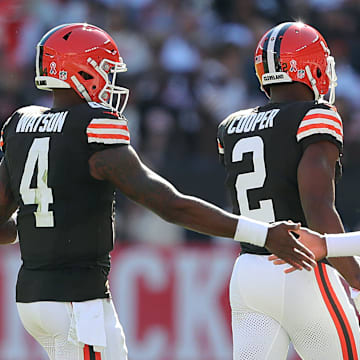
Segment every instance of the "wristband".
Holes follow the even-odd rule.
[[[240,216],[238,220],[237,227],[235,232],[234,239],[236,241],[249,243],[260,247],[264,247],[265,245],[267,235],[269,226],[269,224],[248,218]]]
[[[352,233],[331,234],[331,235],[327,234],[325,235],[327,250],[327,257],[332,257],[353,256],[360,255],[360,232],[350,232]]]

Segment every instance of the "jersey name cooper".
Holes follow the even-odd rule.
[[[21,252],[23,262],[17,282],[17,301],[23,302],[36,301],[80,301],[108,297],[107,276],[110,266],[109,252],[113,249],[113,220],[114,188],[109,182],[96,180],[90,175],[88,159],[96,152],[116,146],[129,144],[130,138],[126,119],[107,108],[90,106],[86,102],[66,109],[52,109],[36,106],[25,107],[16,111],[4,125],[2,133],[2,146],[5,164],[11,179],[11,188],[19,207],[17,221]],[[92,283],[87,282],[89,278],[93,279]],[[73,281],[68,281],[69,275]]]
[[[270,103],[264,106],[233,113],[229,116],[219,125],[217,141],[220,158],[226,169],[226,185],[230,192],[234,213],[243,215],[258,220],[268,222],[292,219],[301,222],[306,227],[306,220],[301,204],[297,181],[297,169],[303,153],[310,144],[322,141],[328,141],[334,143],[342,152],[343,132],[341,119],[335,108],[324,103],[308,102],[296,103]],[[267,249],[241,243],[243,252],[262,254],[268,254]]]
[[[266,129],[273,126],[273,122],[275,117],[281,109],[271,109],[273,110],[259,112],[255,113],[253,112],[246,114],[241,113],[235,116],[231,121],[227,130],[227,134],[242,133],[246,133],[251,131],[260,130]]]

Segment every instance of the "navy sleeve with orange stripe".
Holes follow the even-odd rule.
[[[7,126],[13,117],[14,113],[13,115],[9,117],[5,123],[4,122],[3,126],[1,130],[0,143],[0,150],[3,152],[5,152],[6,143],[5,142],[5,130]]]
[[[224,165],[224,143],[223,139],[224,127],[223,121],[219,126],[218,128],[217,137],[217,146],[218,150],[219,158],[220,163]]]
[[[343,129],[342,120],[335,108],[321,104],[323,105],[310,109],[305,115],[299,125],[296,136],[297,140],[301,144],[304,150],[310,144],[321,141],[329,141],[335,144],[341,153],[343,148]]]
[[[112,146],[117,145],[126,145],[130,144],[130,135],[126,118],[115,113],[108,111],[102,111],[102,113],[91,120],[87,127],[86,132],[87,136],[87,140],[92,150],[99,151]]]

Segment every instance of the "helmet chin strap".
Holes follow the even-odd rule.
[[[79,81],[74,74],[72,77],[71,75],[71,79],[75,85],[77,89],[87,102],[91,102],[92,101],[88,93],[85,88]]]
[[[328,101],[330,104],[334,104],[335,100],[335,89],[337,85],[337,76],[335,70],[335,61],[333,57],[328,55],[327,60],[327,66],[326,73],[329,78],[330,83],[329,84],[329,88],[330,92]],[[315,99],[315,100],[319,100],[321,96],[320,95],[316,85],[316,79],[312,76],[311,71],[309,65],[305,66],[305,70],[308,78],[310,82],[314,93]]]
[[[315,99],[315,100],[319,100],[320,96],[319,92],[316,85],[316,79],[312,76],[310,68],[307,64],[305,67],[305,69],[306,73],[312,87],[314,93]]]

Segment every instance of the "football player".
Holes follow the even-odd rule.
[[[107,278],[110,268],[109,252],[113,249],[113,201],[115,187],[133,200],[155,212],[165,219],[193,230],[209,234],[228,237],[262,246],[299,268],[309,269],[316,264],[311,253],[294,238],[290,231],[298,229],[299,225],[284,222],[271,225],[230,214],[202,200],[179,193],[174,187],[143,164],[130,144],[130,136],[126,119],[122,114],[128,98],[128,89],[117,85],[117,76],[126,70],[126,66],[119,54],[117,46],[108,34],[95,26],[80,23],[57,26],[44,35],[37,46],[35,84],[40,89],[53,91],[54,99],[52,108],[29,106],[17,110],[4,125],[1,139],[4,156],[0,169],[0,234],[3,244],[15,239],[14,221],[8,217],[18,208],[17,225],[22,261],[16,287],[16,298],[19,314],[25,328],[45,349],[50,359],[61,360],[89,359],[124,360],[128,358],[124,335],[111,299]]]
[[[270,222],[291,218],[321,233],[343,233],[343,226],[335,206],[335,180],[340,171],[340,159],[343,143],[343,131],[341,117],[334,106],[336,79],[334,60],[322,35],[315,28],[299,22],[286,22],[278,25],[266,32],[257,45],[255,56],[255,70],[262,90],[270,100],[266,105],[239,111],[230,115],[218,126],[218,152],[227,172],[227,185],[230,191],[234,212],[258,220]],[[290,341],[302,359],[332,360],[345,359],[358,359],[360,352],[360,334],[356,315],[339,280],[336,269],[345,277],[351,286],[360,288],[360,267],[353,257],[333,258],[320,262],[313,272],[295,271],[288,275],[268,261],[268,250],[253,244],[242,243],[242,253],[235,263],[230,284],[230,299],[232,310],[233,352],[235,360],[273,360],[286,359]],[[330,89],[329,102],[323,99]]]

